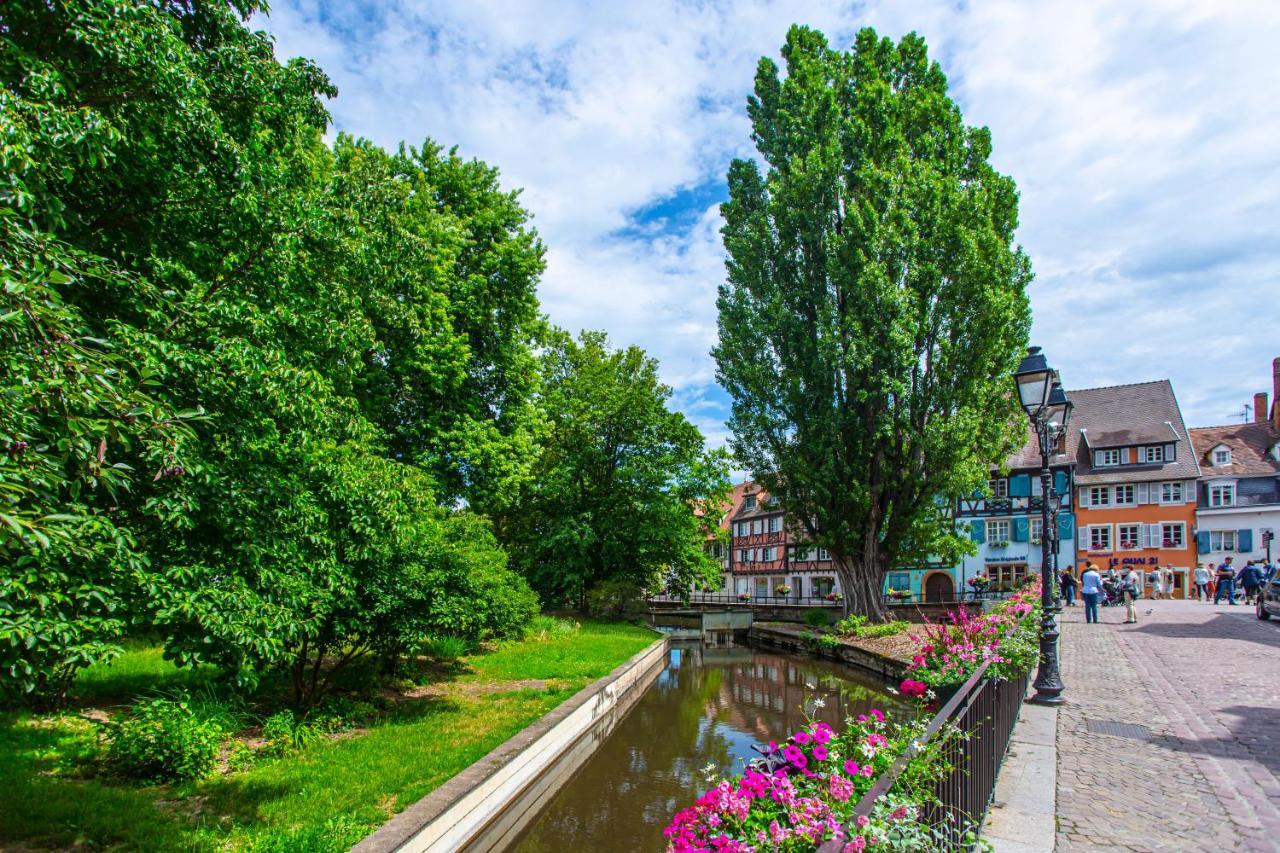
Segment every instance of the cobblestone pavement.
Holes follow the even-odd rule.
[[[1202,604],[1197,602],[1141,600],[1138,625],[1123,625],[1124,608],[1102,608],[1100,625],[1085,625],[1082,607],[1067,608],[1062,615],[1062,676],[1067,688],[1058,719],[1057,850],[1193,851],[1206,850],[1280,851],[1280,621],[1257,621],[1252,607]],[[1099,734],[1100,722],[1146,727]]]

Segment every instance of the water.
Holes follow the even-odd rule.
[[[891,711],[898,705],[879,679],[834,663],[748,648],[708,649],[696,644],[677,644],[671,649],[664,670],[624,720],[507,849],[519,853],[663,851],[666,842],[660,833],[675,813],[708,787],[701,770],[709,763],[737,772],[756,754],[751,746],[781,740],[806,722],[800,705],[816,696],[826,701],[815,716],[839,727],[845,718],[877,707]]]

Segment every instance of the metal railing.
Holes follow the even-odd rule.
[[[911,760],[949,724],[966,734],[958,738],[945,738],[941,745],[941,758],[950,768],[949,772],[935,783],[934,792],[937,802],[928,805],[922,817],[951,849],[966,849],[966,834],[981,827],[994,792],[997,773],[1008,747],[1030,676],[1030,671],[1014,682],[984,678],[989,664],[985,661],[948,700],[928,724],[922,737],[916,741],[877,779],[855,807],[853,816],[846,828],[846,841],[828,841],[818,848],[817,853],[841,853],[848,839],[859,833],[856,824],[858,817],[871,815],[877,801],[891,790]]]
[[[714,593],[692,593],[687,596],[656,594],[646,596],[646,602],[658,602],[700,604],[716,604],[744,606],[775,606],[779,605],[841,607],[844,599],[831,599],[825,596],[772,595],[743,597],[736,594],[718,592]],[[1015,594],[1012,590],[972,590],[963,592],[911,594],[904,596],[883,595],[883,601],[887,606],[958,604],[1002,600]]]

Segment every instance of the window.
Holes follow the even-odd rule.
[[[740,549],[738,552],[738,563],[745,563],[749,562],[748,557],[748,549]]]
[[[1136,503],[1135,486],[1131,484],[1116,486],[1114,490],[1114,503],[1117,505],[1132,505]]]
[[[1237,546],[1236,538],[1237,530],[1210,531],[1210,542],[1212,551],[1235,551]]]
[[[1030,540],[1037,541],[1042,539],[1043,531],[1043,519],[1038,517],[1032,517],[1030,520]]]
[[[824,548],[819,548],[817,551],[817,559],[823,561],[830,560],[830,555],[828,550]]]
[[[1140,448],[1140,458],[1143,463],[1151,464],[1156,463],[1162,463],[1166,461],[1165,447],[1162,445],[1156,445]]]
[[[910,574],[907,572],[889,572],[886,577],[886,589],[901,590],[910,589]]]
[[[744,496],[743,504],[743,508],[747,510],[754,509],[757,504],[757,498],[753,495]]]
[[[1121,450],[1117,449],[1108,449],[1106,450],[1098,450],[1095,454],[1095,462],[1098,467],[1121,465]]]
[[[752,534],[761,534],[763,531],[763,520],[759,519],[755,519],[752,523]]]
[[[1091,506],[1106,506],[1110,504],[1110,491],[1109,487],[1103,486],[1095,486],[1090,488],[1090,497],[1089,502]]]
[[[825,597],[833,591],[834,587],[834,580],[830,577],[814,577],[811,583],[811,596],[820,598]]]
[[[1161,483],[1161,493],[1160,502],[1165,504],[1178,503],[1183,502],[1182,482],[1174,481],[1176,482],[1169,482]]]
[[[1089,526],[1089,546],[1090,550],[1098,550],[1105,551],[1111,549],[1111,525]]]
[[[781,516],[771,516],[768,520],[768,532],[772,533],[780,531],[781,526]]]
[[[1020,565],[1008,565],[992,566],[988,570],[993,589],[999,591],[1006,591],[1014,589],[1025,580],[1027,573],[1026,564]]]
[[[1235,483],[1218,483],[1209,485],[1209,507],[1229,507],[1235,505]]]
[[[1137,549],[1139,546],[1139,542],[1141,531],[1141,524],[1119,524],[1116,531],[1119,549]]]
[[[986,523],[986,541],[991,544],[1002,542],[1007,544],[1010,540],[1010,526],[1011,522],[1007,519],[1001,520],[988,520]]]
[[[1185,523],[1179,522],[1175,523],[1164,523],[1161,525],[1162,541],[1162,546],[1166,548],[1174,548],[1179,549],[1185,547]]]
[[[1224,466],[1231,464],[1231,454],[1229,449],[1225,448],[1219,448],[1214,450],[1213,457],[1213,462],[1214,466]]]
[[[1005,478],[997,478],[988,480],[988,487],[991,498],[1004,498],[1008,497],[1008,480]]]

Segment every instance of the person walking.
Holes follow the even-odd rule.
[[[1216,588],[1216,579],[1217,573],[1214,563],[1209,563],[1208,568],[1209,577],[1208,588],[1208,593],[1211,599],[1215,596]]]
[[[1239,577],[1244,593],[1244,601],[1246,605],[1254,603],[1260,589],[1263,575],[1254,562],[1250,561],[1240,572]]]
[[[1148,572],[1147,579],[1151,587],[1151,595],[1153,600],[1157,600],[1161,598],[1162,586],[1162,578],[1160,569],[1157,565]]]
[[[1099,598],[1102,593],[1102,580],[1095,564],[1090,563],[1081,578],[1081,597],[1084,603],[1086,623],[1098,623],[1098,606]]]
[[[1218,605],[1225,596],[1230,605],[1235,605],[1234,595],[1235,591],[1235,574],[1231,557],[1227,557],[1218,567],[1216,575],[1216,587],[1214,597],[1214,604]]]
[[[1131,568],[1125,577],[1121,587],[1121,593],[1126,606],[1126,623],[1134,624],[1138,621],[1137,617],[1136,602],[1141,590],[1141,578],[1136,569]]]
[[[1074,574],[1072,566],[1068,566],[1061,573],[1060,583],[1065,599],[1066,606],[1074,606],[1078,582]]]
[[[1210,572],[1202,563],[1197,565],[1193,576],[1198,598],[1202,603],[1208,603]]]

